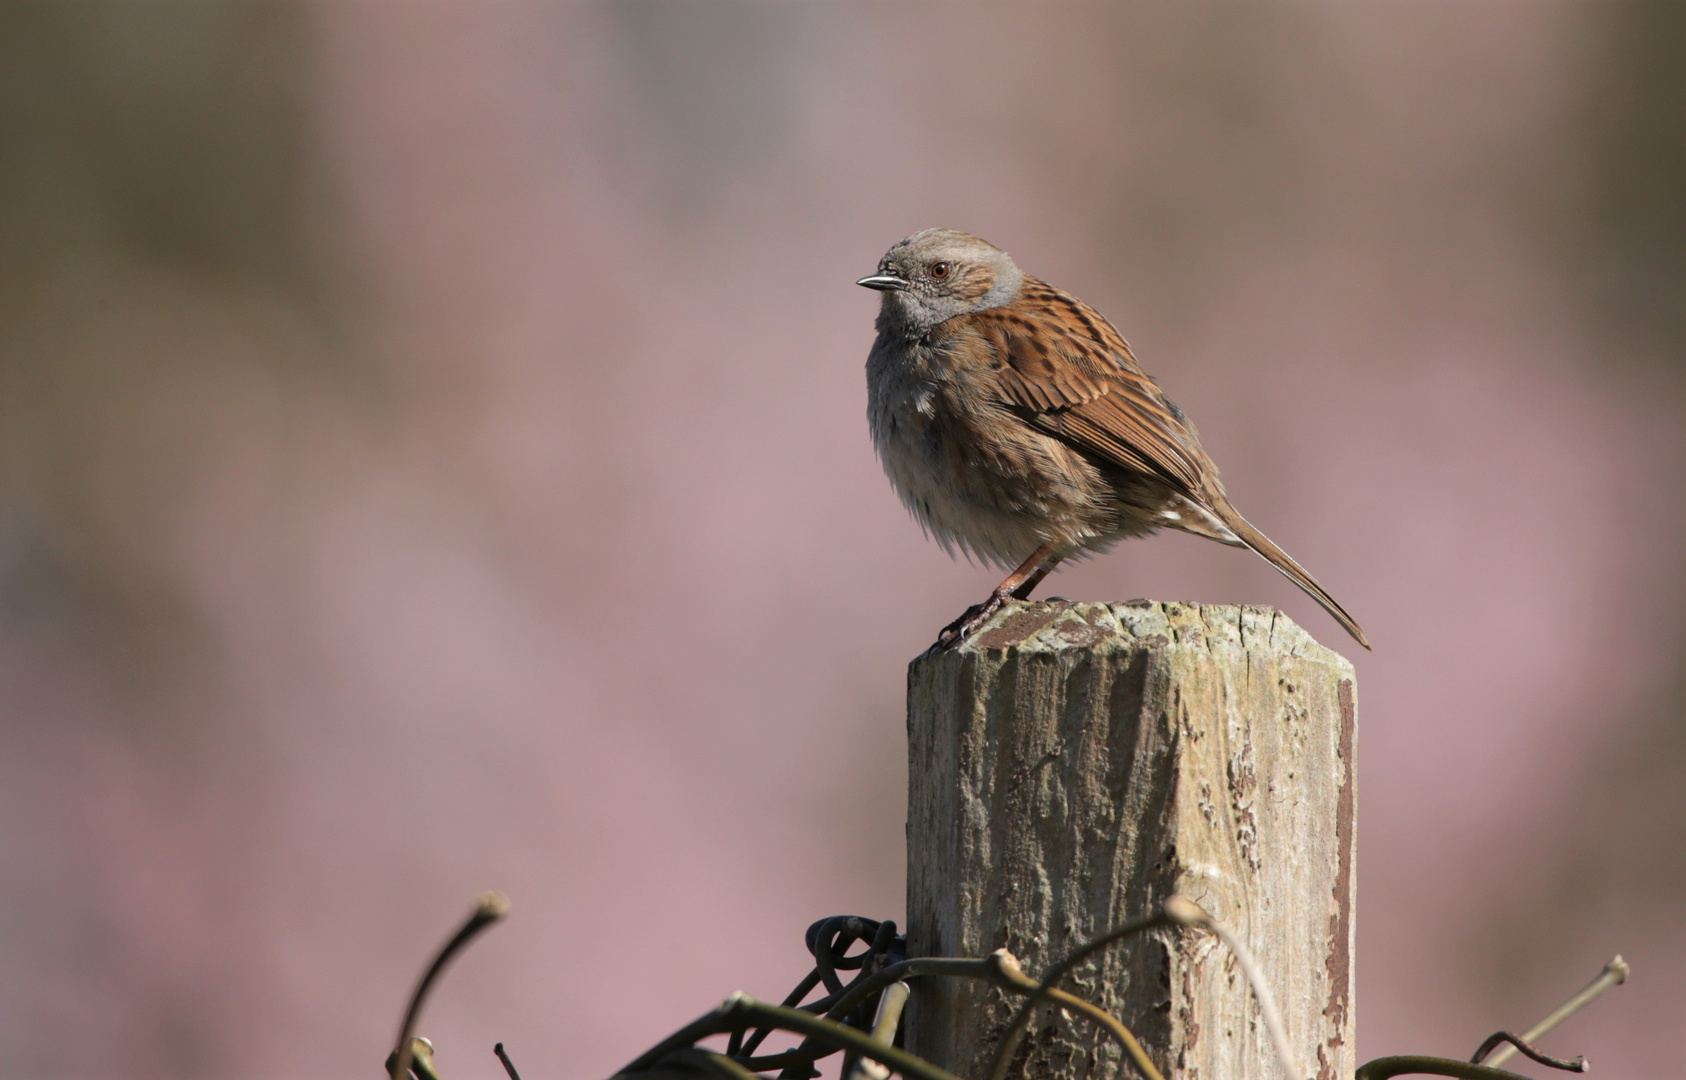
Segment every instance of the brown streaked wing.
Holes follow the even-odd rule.
[[[1035,426],[1096,457],[1159,476],[1189,494],[1201,493],[1207,465],[1186,428],[1156,385],[1141,370],[1116,330],[1088,305],[1042,283],[1027,281],[1026,293],[1012,305],[961,317],[991,345],[1002,365],[998,373],[1003,396]]]

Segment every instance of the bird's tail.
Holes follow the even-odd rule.
[[[1254,527],[1221,498],[1213,510],[1237,537],[1313,598],[1366,650],[1372,650],[1362,629],[1337,601],[1302,567],[1290,556]]]

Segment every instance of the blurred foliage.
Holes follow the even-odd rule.
[[[1576,8],[1585,53],[1570,160],[1580,170],[1566,186],[1570,198],[1554,208],[1561,219],[1541,228],[1553,240],[1566,279],[1586,308],[1592,357],[1609,362],[1686,375],[1686,5],[1668,0],[1628,0]],[[1686,682],[1605,721],[1606,741],[1561,795],[1541,836],[1550,846],[1524,857],[1538,862],[1513,868],[1530,883],[1525,893],[1510,891],[1474,906],[1460,936],[1469,955],[1485,957],[1480,991],[1487,999],[1518,1009],[1534,1008],[1557,990],[1563,971],[1587,963],[1610,945],[1592,931],[1621,923],[1663,937],[1660,954],[1679,950],[1679,924],[1664,913],[1678,913],[1686,899],[1686,860],[1659,854],[1686,851],[1686,789],[1678,780],[1686,764]],[[1668,981],[1669,973],[1640,973],[1640,980]]]
[[[1587,5],[1583,12],[1589,61],[1579,126],[1585,137],[1583,204],[1572,218],[1580,226],[1571,230],[1570,270],[1600,326],[1630,340],[1640,353],[1632,359],[1659,361],[1686,368],[1686,5],[1672,0]]]
[[[816,6],[755,3],[700,5],[648,0],[629,0],[606,7],[618,60],[610,69],[614,92],[601,98],[596,136],[616,170],[616,180],[635,187],[654,186],[643,205],[666,215],[670,227],[738,229],[764,193],[770,174],[787,176],[812,163],[802,153],[804,62],[823,52],[812,47],[836,16]]]
[[[42,274],[81,255],[77,243],[108,246],[138,260],[170,266],[216,288],[251,281],[318,305],[324,301],[321,278],[308,241],[311,136],[306,111],[312,78],[307,22],[299,5],[276,3],[12,3],[0,7],[0,71],[0,227],[5,245],[3,304],[26,307]]]
[[[216,645],[187,585],[184,564],[197,558],[184,536],[210,498],[224,497],[243,461],[276,449],[262,439],[281,425],[300,375],[345,360],[329,343],[346,321],[352,282],[335,268],[313,159],[311,34],[305,10],[294,3],[113,3],[0,4],[0,606],[38,642],[89,662],[89,672],[116,679],[125,712],[144,699],[161,701],[208,679]]]

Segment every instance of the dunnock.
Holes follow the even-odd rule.
[[[887,251],[876,272],[857,283],[884,293],[867,369],[870,425],[877,452],[900,497],[927,531],[951,554],[956,548],[1003,567],[1018,566],[985,600],[944,629],[934,648],[950,647],[977,628],[1009,598],[1023,599],[1061,560],[1168,526],[1257,552],[1318,602],[1367,650],[1363,630],[1317,581],[1234,509],[1192,423],[1141,368],[1116,328],[1087,304],[1021,271],[1006,253],[967,232],[930,229],[903,240]]]

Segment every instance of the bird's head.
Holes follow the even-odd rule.
[[[904,239],[892,247],[880,261],[877,272],[859,280],[856,284],[884,292],[879,324],[879,330],[917,338],[951,317],[1003,306],[1017,297],[1024,276],[1006,253],[974,235],[955,230],[927,229]]]

